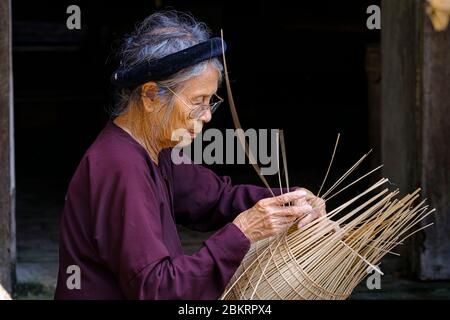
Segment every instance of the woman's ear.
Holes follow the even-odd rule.
[[[154,82],[148,82],[141,86],[141,93],[143,104],[146,110],[151,111],[155,110],[154,109],[155,104],[158,104],[159,102],[157,95],[159,89],[157,84]]]

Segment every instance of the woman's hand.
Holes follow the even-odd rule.
[[[306,216],[301,219],[298,223],[298,227],[301,228],[305,226],[309,223],[316,219],[326,215],[326,211],[325,202],[323,199],[316,196],[310,191],[304,188],[299,188],[295,190],[300,190],[306,192],[306,196],[304,198],[294,201],[294,205],[298,206],[302,206],[308,204],[312,207],[311,211],[306,213]]]
[[[313,210],[312,206],[306,201],[307,191],[303,190],[298,190],[278,196],[264,199],[259,201],[251,208],[238,215],[233,222],[247,237],[252,243],[268,237],[272,236],[289,227],[297,218],[302,217]],[[291,202],[295,205],[287,206],[282,206]]]
[[[302,228],[311,222],[321,217],[326,216],[327,212],[326,211],[325,201],[323,199],[316,196],[310,191],[304,188],[298,188],[295,190],[301,190],[306,192],[306,197],[295,201],[294,202],[295,205],[300,206],[307,204],[312,205],[312,210],[309,212],[307,212],[305,217],[301,219],[298,223],[298,228]],[[320,223],[323,228],[327,227],[331,224],[334,232],[340,233],[342,231],[337,223],[333,221],[328,218],[324,218]]]

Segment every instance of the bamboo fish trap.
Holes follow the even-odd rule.
[[[370,270],[383,274],[377,265],[385,254],[399,255],[391,250],[416,232],[428,227],[433,223],[421,227],[423,220],[436,210],[428,208],[424,200],[420,200],[420,189],[397,199],[400,190],[391,191],[385,186],[390,180],[383,178],[358,195],[332,210],[299,230],[296,223],[277,236],[256,242],[252,246],[222,295],[221,299],[232,300],[241,299],[324,300],[342,300],[348,298],[354,289]],[[331,194],[360,164],[368,156],[368,152],[360,159],[321,196],[326,202],[383,166],[379,166],[333,194]],[[230,108],[236,128],[241,128],[232,95],[224,52],[223,55],[226,84]],[[280,140],[286,183],[289,188],[283,132],[280,130]],[[317,196],[319,195],[329,174],[339,140],[338,136],[329,167]],[[244,137],[238,136],[250,160],[254,159],[245,142]],[[258,165],[252,164],[263,182],[269,188],[267,181],[261,174]],[[281,177],[279,172],[279,182],[281,188]]]

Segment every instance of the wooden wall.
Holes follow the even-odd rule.
[[[424,225],[434,221],[433,226],[412,239],[404,252],[404,262],[408,273],[425,280],[450,279],[450,95],[450,28],[442,32],[435,32],[425,12],[425,0],[396,1],[384,0],[382,4],[382,41],[381,46],[382,58],[381,125],[382,158],[384,165],[384,175],[397,185],[404,194],[421,187],[423,197],[427,198],[430,206],[437,209],[437,214],[422,223]]]

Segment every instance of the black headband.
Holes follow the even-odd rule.
[[[187,67],[192,66],[206,60],[222,55],[222,38],[216,37],[182,50],[166,56],[160,59],[149,61],[144,61],[129,69],[119,68],[111,75],[111,83],[118,87],[124,88],[137,86],[146,82],[162,80]],[[226,45],[224,41],[224,50],[226,50]]]

